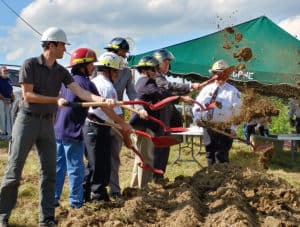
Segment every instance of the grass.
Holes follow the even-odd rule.
[[[23,171],[22,182],[19,190],[19,194],[16,208],[13,211],[10,219],[10,223],[15,226],[36,226],[38,222],[39,171],[39,160],[35,151],[34,150],[30,152]],[[295,153],[295,165],[291,166],[291,153],[287,149],[276,153],[270,165],[268,170],[264,170],[259,164],[259,158],[262,153],[254,152],[249,147],[239,142],[234,142],[232,150],[230,152],[230,161],[250,168],[265,172],[284,179],[297,188],[300,189],[300,153]],[[168,167],[165,176],[171,181],[180,175],[187,176],[191,176],[196,172],[201,169],[196,162],[188,161],[186,160],[191,160],[191,151],[189,147],[182,148],[181,158],[183,161],[172,164],[178,155],[178,150],[179,146],[175,145],[171,149]],[[120,181],[122,188],[128,187],[130,183],[133,160],[133,153],[126,148],[123,148],[121,154]],[[194,151],[196,159],[204,166],[207,166],[204,152],[205,150],[203,146],[200,148],[200,139],[194,138]],[[0,147],[2,147],[0,155],[0,177],[2,178],[7,162],[7,143],[0,142]],[[68,183],[66,182],[63,192],[61,205],[68,206]],[[182,144],[184,147],[191,144]]]

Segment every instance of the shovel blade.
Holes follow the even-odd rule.
[[[180,142],[180,141],[173,137],[169,136],[160,136],[158,137],[152,137],[152,140],[153,144],[157,147],[167,147],[181,143]]]
[[[173,128],[169,128],[165,131],[168,132],[184,132],[188,131],[188,129],[183,127],[171,127]]]
[[[253,147],[253,151],[258,152],[264,152],[270,150],[274,148],[274,146],[271,142],[271,144],[267,144],[255,145]]]
[[[158,174],[162,174],[165,172],[160,169],[157,169],[144,162],[142,162],[138,164],[140,167],[147,171],[148,171]]]

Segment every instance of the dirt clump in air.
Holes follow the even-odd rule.
[[[233,57],[238,59],[238,61],[245,61],[245,62],[250,60],[252,57],[253,56],[251,48],[247,47],[242,47],[244,48],[241,48],[237,51],[233,53]]]

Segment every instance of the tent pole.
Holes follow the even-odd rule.
[[[183,123],[183,127],[187,128],[185,127],[187,126],[186,119],[187,121],[186,116],[185,104],[184,102],[180,102],[182,103],[182,111]],[[186,143],[187,141],[186,135],[184,135],[183,138],[183,142]],[[186,79],[182,78],[182,83],[185,84],[185,80]]]

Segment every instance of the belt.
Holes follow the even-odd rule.
[[[33,118],[48,119],[52,119],[54,118],[54,114],[50,113],[37,113],[29,112],[22,110],[22,114],[23,113],[28,116],[35,117]]]
[[[97,123],[101,123],[99,124],[105,123],[105,121],[93,114],[88,114],[87,117],[90,121]]]

